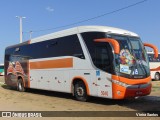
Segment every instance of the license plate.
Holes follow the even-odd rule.
[[[136,95],[140,95],[144,93],[140,91],[138,91],[137,90]]]

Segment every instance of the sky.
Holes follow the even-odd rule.
[[[99,25],[106,26],[115,27],[131,31],[137,33],[141,37],[142,41],[153,44],[158,46],[160,52],[160,13],[159,15],[160,9],[160,0],[147,0],[144,2],[135,6],[125,9],[115,13],[106,15],[93,20],[70,26],[58,28],[59,29],[51,29],[58,27],[63,26],[77,22],[81,21],[97,16],[120,9],[143,0],[0,0],[0,59],[0,63],[4,63],[4,53],[7,46],[13,45],[19,43],[19,19],[15,16],[22,16],[27,17],[23,21],[23,41],[26,41],[30,39],[30,32],[28,31],[33,31],[31,35],[32,38],[38,37],[47,34],[73,27],[84,25]]]

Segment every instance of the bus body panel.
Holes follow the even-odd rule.
[[[53,70],[31,70],[30,75],[31,75],[30,88],[40,89],[45,90],[57,91],[62,92],[66,92],[70,93],[70,88],[68,84],[69,80],[69,71],[67,70],[55,70],[51,69]]]
[[[157,74],[158,72],[160,78],[160,52],[158,58],[155,59],[154,57],[154,53],[152,52],[147,52],[149,59],[149,63],[151,75],[152,80],[153,79],[155,79],[156,72]],[[160,80],[160,79],[159,78],[159,80]]]
[[[98,71],[97,69],[96,74],[98,89],[98,95],[99,97],[108,98],[112,98],[112,87],[111,76],[113,75],[104,72],[102,71]]]
[[[160,62],[150,62],[149,65],[150,65],[151,77],[153,79],[155,79],[155,74],[158,73],[160,74]]]

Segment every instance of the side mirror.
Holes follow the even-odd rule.
[[[154,58],[158,58],[158,48],[154,45],[147,43],[143,43],[145,47],[146,46],[152,48],[154,51]]]
[[[114,39],[110,38],[104,38],[100,39],[96,39],[93,41],[98,42],[107,42],[112,44],[114,51],[115,54],[119,54],[120,52],[120,46],[118,42]]]

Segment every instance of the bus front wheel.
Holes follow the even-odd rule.
[[[157,71],[155,74],[155,80],[160,80],[160,75]]]
[[[18,91],[23,92],[25,91],[24,84],[23,85],[23,81],[20,77],[20,79],[18,79],[18,81],[17,85],[18,83],[17,87]]]
[[[87,92],[85,84],[81,81],[79,81],[75,83],[74,88],[74,95],[77,100],[85,102],[86,100],[87,102],[88,95],[87,97]]]

